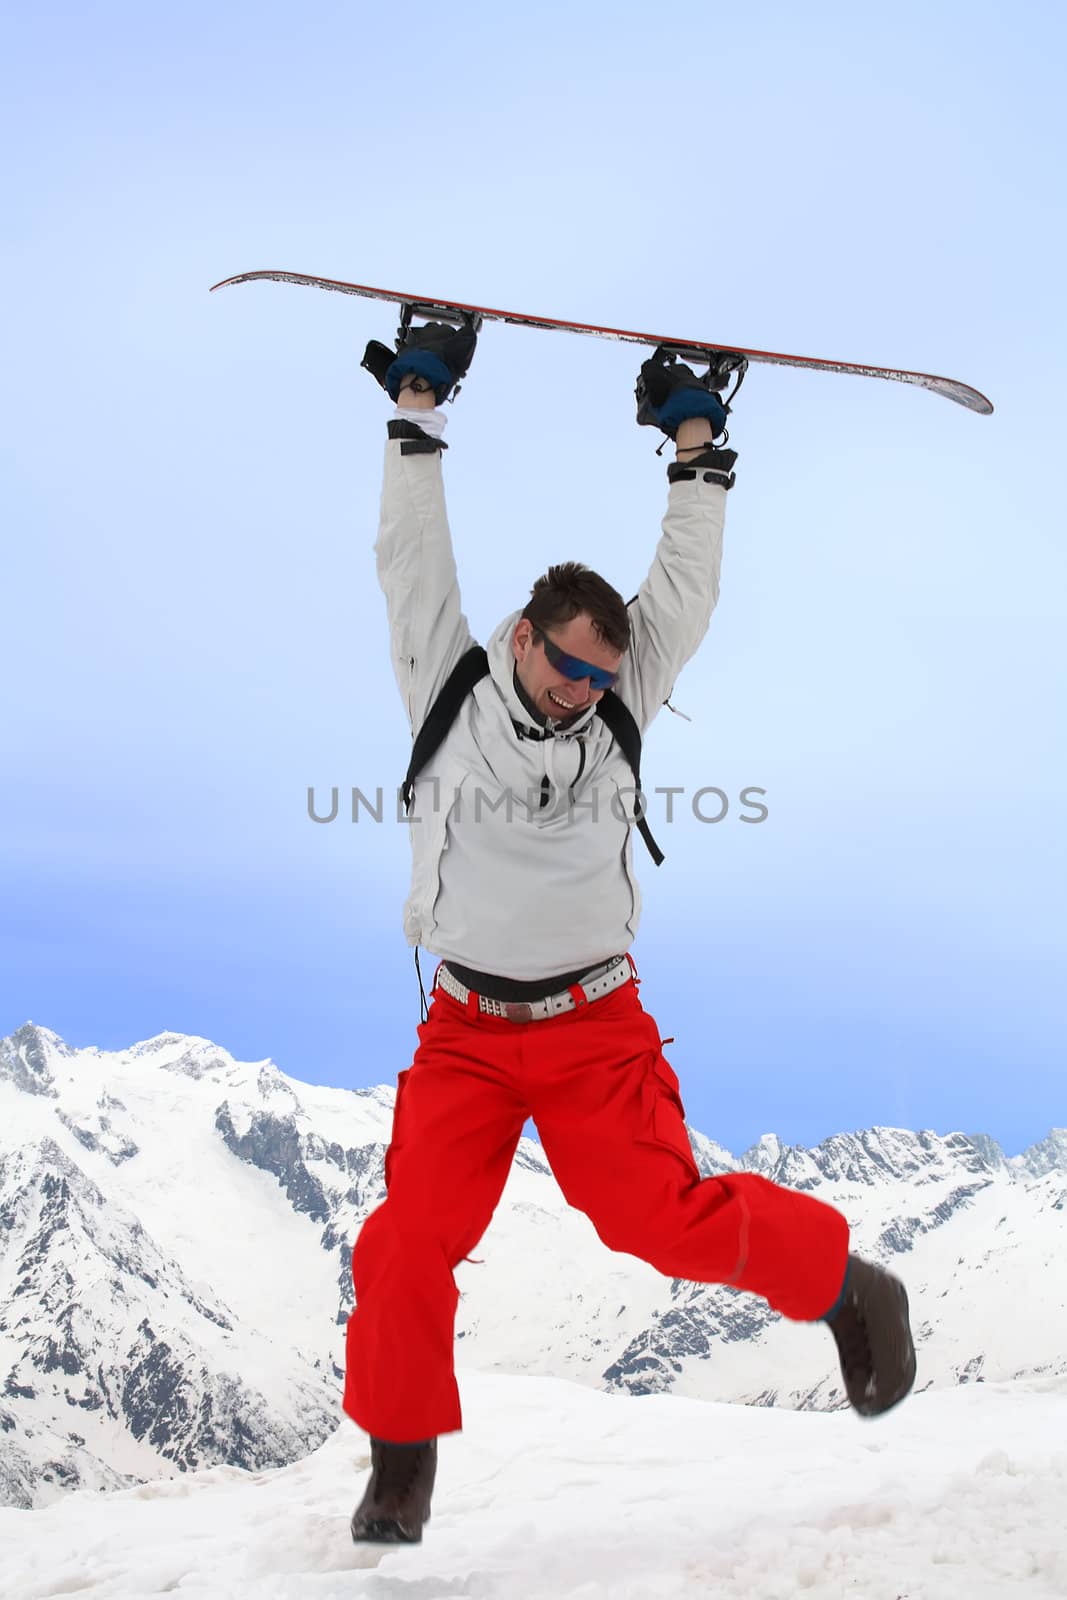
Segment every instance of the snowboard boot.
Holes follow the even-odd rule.
[[[916,1359],[909,1321],[907,1294],[901,1281],[881,1268],[850,1254],[843,1289],[837,1303],[823,1319],[828,1323],[837,1345],[847,1397],[853,1408],[862,1416],[874,1417],[887,1411],[908,1395],[916,1377]]]
[[[421,1543],[423,1524],[430,1520],[430,1505],[437,1464],[437,1440],[432,1439],[416,1444],[392,1444],[371,1438],[372,1473],[364,1495],[351,1520],[351,1532],[354,1542]]]

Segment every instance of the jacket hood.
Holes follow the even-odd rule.
[[[487,646],[487,651],[492,679],[503,697],[510,716],[525,727],[541,727],[532,720],[529,710],[516,692],[514,677],[515,662],[511,643],[515,628],[522,615],[521,609],[511,614],[494,632]],[[562,736],[566,737],[585,728],[596,712],[596,706],[592,705],[562,729]],[[558,731],[560,723],[549,718],[544,727],[550,732]]]

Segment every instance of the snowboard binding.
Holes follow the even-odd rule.
[[[680,422],[702,416],[711,422],[715,443],[725,443],[729,438],[726,421],[748,367],[748,359],[740,352],[661,344],[642,365],[635,389],[638,424],[658,427],[670,439],[675,439]],[[693,365],[706,365],[707,371],[698,378]],[[733,385],[727,392],[732,377]]]
[[[472,360],[482,319],[481,314],[464,312],[452,307],[422,302],[402,302],[395,349],[374,340],[368,342],[361,365],[368,370],[394,401],[398,400],[405,379],[415,377],[423,380],[433,389],[436,405],[455,398]],[[414,316],[427,316],[433,319],[417,325],[413,321]]]

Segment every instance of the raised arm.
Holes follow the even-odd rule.
[[[441,471],[442,434],[446,418],[435,407],[460,374],[448,372],[433,383],[438,355],[417,347],[384,367],[384,359],[396,353],[371,345],[363,361],[397,402],[386,447],[379,531],[375,551],[378,576],[385,597],[389,622],[391,660],[413,733],[417,733],[446,678],[461,656],[474,642],[462,610]],[[372,352],[383,352],[376,358],[380,372],[373,366]]]
[[[734,451],[715,447],[714,441],[725,426],[726,412],[718,394],[705,386],[684,366],[653,358],[642,367],[643,386],[638,386],[638,421],[657,426],[676,442],[676,458],[668,470],[669,487],[668,506],[651,567],[630,610],[632,639],[619,676],[618,692],[632,709],[642,731],[647,728],[670,693],[678,673],[695,652],[707,630],[718,597],[726,495],[733,482]]]

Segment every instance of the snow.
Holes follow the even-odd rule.
[[[60,1135],[54,1124],[54,1101],[22,1094],[0,1082],[0,1119],[5,1132],[0,1145],[49,1137],[104,1187],[110,1203],[126,1206],[153,1238],[162,1239],[191,1282],[207,1294],[224,1284],[223,1300],[242,1323],[269,1331],[276,1346],[302,1348],[309,1344],[308,1306],[331,1306],[336,1299],[336,1266],[318,1245],[319,1230],[309,1218],[279,1204],[276,1178],[234,1159],[213,1131],[219,1101],[230,1103],[238,1133],[245,1130],[255,1107],[270,1106],[280,1095],[288,1113],[297,1105],[295,1086],[268,1063],[238,1063],[221,1047],[198,1037],[165,1033],[120,1052],[81,1050],[49,1062],[65,1113],[99,1138],[101,1096],[110,1098],[109,1119],[131,1137],[138,1154],[117,1166]],[[386,1141],[392,1113],[371,1098],[300,1085],[307,1107],[326,1101],[324,1123],[337,1122],[338,1102],[358,1108],[361,1123]],[[264,1221],[269,1218],[270,1272],[262,1271]],[[286,1283],[286,1295],[278,1296],[277,1281]]]
[[[0,1046],[0,1208],[10,1218],[0,1275],[0,1504],[46,1507],[78,1488],[128,1487],[131,1476],[156,1483],[188,1467],[230,1462],[257,1469],[293,1460],[325,1438],[338,1418],[345,1313],[350,1302],[349,1248],[367,1212],[380,1201],[394,1094],[390,1086],[352,1093],[289,1080],[271,1061],[241,1063],[209,1040],[166,1032],[123,1051],[73,1050],[47,1030],[28,1028]],[[821,1328],[786,1324],[757,1299],[722,1288],[666,1280],[645,1263],[605,1249],[587,1218],[566,1206],[537,1146],[524,1139],[490,1230],[458,1272],[457,1361],[483,1375],[567,1380],[604,1392],[829,1412],[841,1404],[839,1371]],[[744,1162],[828,1200],[850,1217],[857,1250],[899,1272],[909,1288],[922,1387],[1067,1381],[1067,1134],[1058,1131],[1013,1164],[988,1140],[884,1128],[838,1135],[811,1152],[765,1135]],[[732,1154],[694,1130],[693,1148],[705,1171],[738,1166]],[[248,1150],[233,1148],[251,1130]]]
[[[199,1600],[342,1600],[351,1597],[506,1600],[664,1600],[705,1595],[721,1600],[1006,1600],[1067,1594],[1067,1383],[1062,1379],[968,1386],[916,1395],[890,1415],[868,1424],[847,1413],[788,1412],[655,1395],[639,1398],[605,1394],[557,1379],[462,1373],[465,1431],[442,1439],[433,1517],[420,1547],[353,1546],[347,1526],[368,1466],[367,1437],[346,1423],[313,1456],[285,1469],[252,1475],[220,1467],[107,1495],[79,1491],[39,1511],[0,1510],[0,1592],[9,1600],[76,1594],[86,1600],[178,1594]]]

